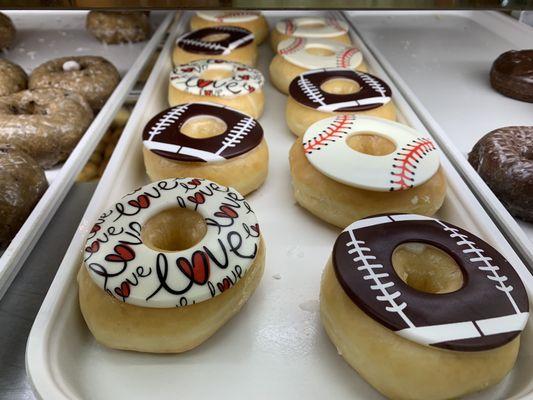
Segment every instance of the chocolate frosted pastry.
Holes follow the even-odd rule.
[[[16,30],[11,20],[6,14],[0,13],[0,49],[9,48],[13,42],[16,32]]]
[[[501,54],[494,62],[490,74],[491,85],[495,90],[508,97],[528,102],[533,102],[533,49],[516,51],[514,50]]]
[[[18,65],[4,59],[0,59],[0,96],[4,96],[24,90],[27,86],[27,76],[23,69]]]
[[[86,23],[86,27],[89,32],[99,40],[108,44],[129,43],[145,41],[150,36],[151,30],[149,17],[149,13],[138,11],[93,11],[88,12]]]
[[[527,221],[533,221],[533,126],[514,126],[497,129],[487,134],[476,143],[468,157],[470,163],[512,215]]]
[[[235,49],[246,46],[253,42],[254,38],[253,33],[246,29],[232,26],[223,26],[219,27],[214,27],[199,29],[185,34],[178,38],[176,45],[185,51],[191,53],[196,53],[212,55],[228,55]],[[205,40],[211,36],[216,40]]]
[[[32,158],[14,146],[4,143],[0,145],[0,219],[2,222],[0,225],[0,249],[5,248],[10,242],[31,212],[33,208],[48,187],[44,172]]]

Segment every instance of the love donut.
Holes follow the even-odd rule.
[[[294,18],[281,21],[276,24],[276,30],[281,34],[299,37],[335,37],[347,33],[349,28],[347,24],[343,21],[338,20],[334,18],[315,18],[303,17],[301,18]]]
[[[242,278],[254,260],[260,242],[259,227],[255,214],[244,198],[236,191],[207,180],[195,178],[179,178],[159,181],[142,187],[127,195],[100,216],[88,237],[84,255],[84,264],[95,283],[110,295],[124,302],[142,307],[165,308],[189,305],[210,299],[232,286]],[[142,227],[153,216],[172,207],[178,207],[194,210],[204,218],[207,228],[206,234],[200,242],[188,249],[177,251],[155,250],[144,243],[141,234]]]
[[[437,171],[440,164],[435,144],[429,138],[420,136],[418,132],[404,125],[384,119],[364,116],[340,115],[321,120],[311,125],[303,136],[302,143],[307,160],[319,171],[332,179],[347,185],[374,191],[389,191],[404,190],[421,185],[431,178]],[[387,139],[396,145],[396,151],[387,155],[377,156],[361,153],[349,147],[346,139],[357,134],[370,133],[374,133]]]
[[[206,60],[199,60],[177,66],[173,70],[170,75],[170,82],[176,89],[185,92],[196,95],[201,95],[221,97],[230,97],[248,94],[263,88],[264,78],[260,71],[243,64],[229,61],[213,59]],[[228,71],[232,73],[231,77],[221,79],[211,80],[201,78],[202,73],[209,70],[213,70]]]
[[[261,143],[263,136],[263,131],[259,123],[251,117],[230,108],[212,103],[186,103],[165,110],[153,117],[146,125],[143,132],[143,143],[145,147],[160,156],[178,161],[209,162],[219,162],[236,157],[249,151]],[[224,133],[210,138],[193,138],[182,133],[181,128],[188,119],[200,116],[212,116],[222,119],[227,127]]]
[[[337,68],[345,68],[356,69],[362,62],[363,58],[361,52],[356,48],[352,46],[348,46],[336,41],[328,39],[295,37],[292,37],[280,42],[277,49],[278,53],[287,61],[293,64],[306,69]],[[322,48],[332,51],[333,55],[317,55],[308,53],[307,48]]]
[[[345,229],[337,239],[334,246],[332,258],[335,274],[344,291],[356,305],[377,322],[401,336],[416,343],[457,351],[479,351],[501,346],[511,341],[524,329],[529,313],[528,296],[516,271],[500,253],[478,237],[451,224],[432,218],[418,215],[396,214],[368,218],[357,221]],[[464,276],[464,286],[457,291],[444,294],[432,294],[415,290],[400,279],[393,268],[391,259],[394,248],[405,242],[420,242],[434,246],[452,256],[459,266]]]
[[[199,29],[191,32],[186,33],[177,39],[176,45],[185,51],[192,53],[196,53],[214,55],[228,55],[235,49],[245,46],[251,43],[254,39],[253,33],[246,29],[237,27],[227,26],[222,26],[218,27],[211,27]],[[226,38],[215,41],[202,40],[209,35],[227,34]]]
[[[390,87],[380,79],[372,75],[350,69],[344,69],[334,68],[332,69],[313,70],[302,74],[292,81],[289,87],[289,93],[297,102],[311,108],[326,112],[354,112],[370,110],[382,106],[391,100],[392,93]],[[332,79],[347,79],[355,82],[359,85],[360,90],[352,94],[335,94],[326,92],[321,89],[321,85]]]

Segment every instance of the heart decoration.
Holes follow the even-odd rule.
[[[230,288],[231,286],[231,282],[228,278],[224,278],[222,281],[217,283],[217,286],[221,293]]]
[[[226,218],[230,218],[233,219],[238,217],[238,215],[236,211],[232,208],[224,205],[219,207],[219,211],[215,212],[214,215],[218,217]]]
[[[135,257],[135,252],[129,246],[124,244],[121,244],[114,247],[115,254],[110,254],[106,255],[105,260],[112,262],[127,262],[133,260]]]
[[[92,227],[92,228],[90,232],[90,233],[94,233],[98,232],[101,228],[100,225],[96,224]]]
[[[241,75],[241,76],[240,78],[244,80],[249,80],[250,76],[248,75]]]
[[[144,195],[139,195],[136,200],[132,200],[128,201],[128,204],[134,207],[136,207],[140,209],[144,209],[149,207],[150,203],[148,196]]]
[[[213,91],[211,90],[206,90],[202,93],[206,96],[211,96],[213,93]]]
[[[184,275],[186,275],[190,280],[199,285],[204,285],[208,281],[210,273],[210,264],[209,259],[206,253],[202,251],[195,251],[192,256],[191,261],[184,257],[178,258],[176,262],[178,267]]]
[[[89,253],[95,253],[99,250],[100,246],[99,242],[97,241],[93,241],[91,245],[85,248],[85,251]]]
[[[188,196],[188,200],[196,204],[203,204],[205,201],[205,196],[200,192],[198,192],[193,195],[195,196]]]
[[[208,86],[214,82],[211,80],[198,79],[198,87],[203,88],[207,86]]]
[[[190,68],[182,68],[181,71],[185,73],[189,73],[194,71],[194,69],[189,67]]]
[[[115,289],[114,290],[117,295],[123,298],[125,298],[129,296],[130,294],[130,286],[128,282],[125,281],[121,283],[120,287],[115,287]]]
[[[255,224],[250,226],[251,229],[258,234],[260,233],[260,231],[259,224],[257,223]]]
[[[199,179],[195,178],[193,179],[187,183],[191,185],[197,186],[201,185],[201,181]]]

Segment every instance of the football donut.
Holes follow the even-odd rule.
[[[89,233],[83,255],[83,263],[78,274],[80,308],[88,327],[98,342],[112,348],[159,353],[179,353],[195,348],[211,336],[239,311],[253,293],[263,275],[265,251],[255,213],[242,195],[233,189],[222,186],[210,181],[196,178],[181,178],[154,182],[125,195],[99,217]]]
[[[267,21],[260,11],[244,10],[203,10],[198,12],[190,19],[191,30],[194,30],[208,27],[229,26],[237,26],[251,31],[254,35],[254,40],[257,45],[259,45],[265,40],[268,35],[269,29]]]
[[[268,150],[260,124],[253,118],[230,108],[212,103],[186,103],[163,111],[149,121],[143,130],[143,152],[146,171],[152,181],[187,176],[192,176],[209,179],[225,186],[231,186],[244,195],[251,192],[261,186],[265,180],[268,172]]]
[[[346,45],[339,42],[328,39],[322,39],[294,37],[283,41],[279,43],[276,56],[272,60],[269,69],[271,81],[276,88],[284,94],[288,94],[290,83],[298,76],[310,70],[329,68],[341,68],[366,72],[367,68],[360,50],[350,45]]]
[[[234,26],[221,26],[204,28],[186,33],[177,39],[175,48],[173,54],[173,61],[174,65],[184,64],[192,61],[204,59],[214,58],[238,62],[252,66],[256,64],[258,55],[253,33],[246,29]]]
[[[446,181],[440,166],[439,156],[433,141],[411,128],[395,122],[374,117],[347,115],[341,115],[321,120],[310,126],[302,138],[298,138],[290,150],[289,158],[294,196],[299,204],[321,219],[343,229],[352,222],[371,215],[394,212],[413,213],[432,215],[442,206],[446,192]]]
[[[170,106],[191,102],[198,102],[207,101],[228,106],[251,116],[257,119],[262,115],[264,106],[264,95],[263,91],[264,77],[260,71],[244,64],[216,59],[208,59],[206,60],[199,60],[177,66],[173,70],[170,75],[169,102]]]
[[[389,86],[382,80],[370,74],[343,68],[333,68],[329,69],[314,70],[301,74],[292,81],[289,87],[289,95],[286,107],[286,121],[291,132],[298,136],[302,136],[310,125],[324,118],[342,114],[368,115],[392,120],[396,120],[396,108],[391,100],[392,92]]]
[[[388,398],[419,400],[457,398],[489,387],[499,382],[513,367],[519,350],[520,335],[528,320],[529,310],[527,293],[519,276],[510,263],[495,249],[478,237],[452,224],[421,215],[396,214],[370,217],[356,222],[345,229],[337,239],[322,278],[320,296],[321,319],[328,335],[344,359],[370,384]]]
[[[286,19],[278,22],[272,31],[270,43],[273,50],[276,51],[280,42],[293,37],[312,38],[320,38],[334,40],[347,45],[351,44],[351,40],[348,33],[349,29],[348,25],[344,22],[331,17],[301,17]]]

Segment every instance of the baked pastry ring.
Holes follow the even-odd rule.
[[[174,68],[170,75],[169,98],[169,105],[173,106],[185,103],[206,101],[227,106],[247,114],[256,119],[262,115],[264,106],[264,96],[263,92],[264,78],[260,71],[244,64],[217,59],[196,60],[187,64],[182,64]]]
[[[9,48],[12,44],[16,34],[16,30],[14,25],[10,18],[5,14],[0,12],[0,50],[3,49]]]
[[[289,87],[289,95],[286,108],[286,119],[289,129],[297,136],[302,136],[313,123],[325,118],[342,114],[373,116],[392,120],[396,120],[396,108],[391,100],[392,92],[389,86],[382,80],[370,74],[343,68],[328,68],[330,69],[313,70],[300,75],[293,80]]]
[[[532,103],[533,101],[533,49],[527,49],[516,51],[514,50],[503,53],[493,63],[490,73],[490,81],[493,88],[505,96],[519,100]]]
[[[78,275],[80,307],[87,324],[97,341],[111,348],[160,353],[179,353],[196,347],[211,336],[240,309],[252,294],[260,281],[264,266],[264,246],[255,214],[245,199],[235,190],[199,178],[178,178],[151,183],[128,194],[99,217],[89,234],[84,254],[84,262]]]
[[[449,223],[418,215],[395,214],[366,218],[354,223],[344,230],[337,239],[322,278],[320,297],[321,318],[327,333],[343,358],[370,384],[388,398],[420,400],[431,400],[456,398],[491,386],[499,382],[513,366],[519,350],[520,334],[527,322],[529,309],[527,293],[516,271],[498,251],[476,236]]]
[[[24,70],[18,65],[9,61],[10,60],[0,59],[0,96],[4,96],[21,91],[27,88],[27,76]]]
[[[107,44],[132,43],[145,41],[150,37],[151,31],[150,21],[148,12],[136,11],[109,11],[93,10],[88,13],[86,20],[86,27],[89,32],[99,40]]]

